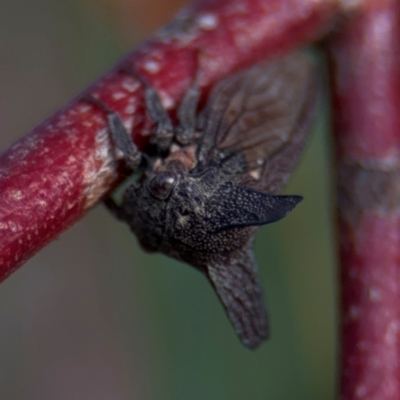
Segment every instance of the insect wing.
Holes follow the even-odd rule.
[[[295,54],[273,61],[265,62],[227,78],[218,84],[212,91],[206,107],[200,117],[199,124],[203,130],[203,141],[199,148],[199,159],[204,162],[215,159],[220,151],[226,149],[243,155],[249,172],[258,182],[257,189],[271,193],[279,192],[295,166],[309,132],[314,109],[315,89],[313,69],[304,55]]]
[[[261,288],[258,278],[256,264],[252,250],[248,248],[239,250],[220,259],[211,261],[207,269],[207,274],[211,283],[214,287],[239,338],[245,346],[252,349],[268,338],[269,332],[268,321]]]

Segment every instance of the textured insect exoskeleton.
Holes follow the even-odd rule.
[[[214,87],[203,110],[197,113],[199,91],[195,84],[185,95],[178,110],[179,125],[174,128],[156,93],[143,79],[148,115],[156,123],[152,138],[164,156],[151,159],[138,181],[127,189],[120,206],[110,199],[105,202],[116,216],[128,223],[144,249],[151,252],[160,252],[194,266],[208,278],[221,301],[242,343],[249,348],[254,348],[267,338],[269,333],[268,321],[252,248],[252,243],[258,226],[280,220],[301,201],[301,197],[278,195],[295,166],[309,132],[312,120],[315,92],[313,71],[305,57],[298,54],[267,62],[227,77]],[[142,156],[127,134],[119,117],[98,101],[90,99],[107,111],[111,133],[118,148],[124,153],[126,164],[135,170],[139,165]]]

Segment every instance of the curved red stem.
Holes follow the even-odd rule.
[[[340,244],[342,313],[341,399],[395,400],[400,398],[400,350],[399,345],[400,323],[400,62],[400,3],[396,1],[366,1],[362,9],[341,30],[333,36],[329,44],[332,59],[334,103],[335,138],[337,146],[338,182],[338,219]]]
[[[136,79],[120,70],[124,65],[132,67],[160,92],[165,107],[173,111],[199,69],[198,78],[205,94],[208,87],[235,70],[317,39],[331,27],[340,4],[333,0],[204,0],[193,3],[177,15],[172,24],[141,45],[112,70],[60,111],[17,142],[0,156],[0,280],[4,279],[32,255],[82,217],[87,210],[98,202],[124,178],[108,132],[103,111],[81,100],[85,94],[91,93],[120,114],[139,147],[146,142],[152,124],[146,117],[142,87]],[[400,36],[400,3],[396,0],[366,0],[359,2],[353,16],[336,29],[327,42],[332,61],[334,118],[336,130],[339,198],[338,217],[339,224],[342,295],[342,357],[341,398],[345,400],[362,399],[396,400],[400,398],[399,336],[400,328],[400,169],[400,48],[397,41]]]
[[[121,66],[128,65],[144,76],[160,92],[165,107],[173,110],[194,77],[196,69],[200,69],[199,79],[204,90],[220,78],[234,70],[298,46],[320,36],[336,11],[334,1],[294,0],[235,0],[205,1],[194,2],[179,13],[172,24],[141,45],[112,70],[69,104],[0,155],[0,280],[4,279],[36,252],[82,217],[86,211],[104,197],[122,178],[106,126],[106,120],[101,110],[81,100],[84,93],[91,93],[120,114],[140,147],[149,131],[150,124],[145,115],[142,87],[132,76],[121,72]],[[201,65],[197,66],[197,55],[200,51]]]

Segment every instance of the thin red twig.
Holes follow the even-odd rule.
[[[202,1],[193,3],[179,13],[172,24],[141,45],[110,72],[85,91],[97,97],[120,114],[139,146],[146,140],[144,133],[149,131],[149,122],[145,116],[142,88],[134,78],[120,71],[122,65],[128,65],[144,76],[161,94],[164,105],[172,111],[193,78],[198,67],[200,71],[200,83],[204,89],[232,71],[260,60],[299,46],[321,36],[326,30],[336,11],[336,2],[325,0],[234,0]],[[85,212],[113,189],[122,177],[107,129],[105,116],[100,110],[82,101],[80,96],[20,140],[0,156],[0,280],[4,279],[36,252],[82,217]],[[200,51],[201,65],[197,66],[197,55]]]
[[[400,349],[399,345],[400,323],[400,45],[400,1],[366,1],[362,9],[333,37],[329,44],[332,61],[334,104],[335,138],[337,146],[338,182],[338,215],[340,247],[342,307],[341,399],[400,400]]]
[[[367,0],[360,3],[346,22],[343,18],[328,42],[332,63],[334,116],[336,133],[339,197],[339,224],[342,294],[342,343],[341,398],[345,400],[366,399],[392,400],[400,399],[399,333],[400,329],[400,185],[400,48],[397,41],[400,36],[400,3],[395,0]],[[150,128],[150,122],[145,115],[142,87],[133,77],[120,72],[121,65],[128,65],[143,75],[161,94],[164,104],[172,113],[199,68],[199,80],[205,94],[208,87],[230,72],[319,38],[331,27],[340,5],[335,0],[223,0],[216,2],[211,0],[194,3],[180,13],[169,28],[165,29],[143,44],[105,76],[83,93],[92,93],[121,115],[139,147],[145,142]],[[0,156],[0,280],[4,279],[32,255],[83,216],[86,211],[104,197],[124,177],[106,127],[105,116],[101,111],[82,101],[80,96],[66,107],[23,138]],[[197,65],[197,54],[202,62]]]

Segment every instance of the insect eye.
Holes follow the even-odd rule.
[[[166,199],[170,194],[175,184],[176,178],[174,173],[167,171],[158,174],[150,181],[149,185],[149,189],[154,196],[159,199],[162,200]]]

